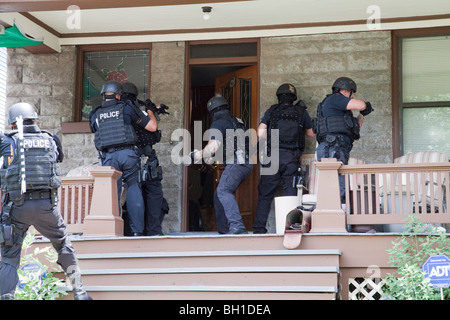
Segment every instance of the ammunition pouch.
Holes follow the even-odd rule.
[[[11,222],[10,216],[11,208],[13,204],[10,200],[6,205],[3,206],[3,209],[1,214],[0,225],[0,245],[8,246],[12,246],[14,242],[14,226]]]
[[[7,246],[12,246],[14,243],[14,225],[10,225],[2,224],[0,226],[0,245]]]

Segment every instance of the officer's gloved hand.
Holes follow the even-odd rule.
[[[199,150],[194,150],[188,155],[183,157],[182,159],[182,163],[184,166],[188,166],[192,164],[192,163],[196,163],[200,162],[201,159],[200,152]]]
[[[370,102],[366,102],[366,108],[364,110],[360,111],[360,114],[364,115],[362,116],[366,116],[368,115],[375,110],[372,107]]]

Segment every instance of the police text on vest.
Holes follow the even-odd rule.
[[[25,139],[24,138],[23,145],[25,149],[36,148],[50,148],[50,141],[46,139]]]
[[[100,113],[99,117],[101,121],[103,119],[119,117],[120,113],[120,111],[112,111],[110,112]]]

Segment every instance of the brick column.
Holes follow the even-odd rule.
[[[122,173],[109,166],[101,166],[91,171],[91,173],[95,178],[91,205],[89,215],[84,218],[83,236],[123,236],[124,224],[123,220],[119,215],[117,180],[121,175]]]
[[[318,188],[316,208],[312,213],[312,228],[310,232],[347,232],[346,227],[346,217],[344,212],[341,207],[340,196],[338,173],[338,170],[342,164],[342,162],[337,162],[335,158],[323,159],[319,162],[316,163],[317,173],[317,178]]]

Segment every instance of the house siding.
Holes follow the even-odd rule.
[[[364,158],[367,163],[384,163],[392,161],[392,130],[387,130],[392,122],[391,85],[391,35],[389,31],[376,31],[370,32],[312,35],[287,37],[265,38],[261,39],[260,78],[260,113],[261,117],[267,108],[276,101],[275,93],[278,86],[285,82],[290,82],[296,86],[299,98],[305,102],[311,117],[316,117],[317,106],[327,94],[331,93],[331,86],[335,79],[341,76],[351,77],[357,84],[356,98],[360,98],[371,102],[376,111],[366,118],[361,131],[361,139],[355,142],[351,157]],[[305,153],[314,153],[316,141],[308,138]]]
[[[375,112],[366,118],[361,134],[361,140],[355,142],[352,157],[364,158],[367,163],[383,163],[392,161],[392,129],[391,80],[391,33],[387,31],[368,31],[351,33],[262,38],[260,57],[260,116],[276,101],[275,92],[279,85],[285,82],[293,83],[296,87],[300,98],[308,105],[309,115],[315,116],[317,104],[330,92],[333,81],[340,76],[347,76],[353,78],[358,86],[357,96],[372,103]],[[25,101],[32,103],[37,107],[40,115],[40,127],[57,134],[61,139],[66,156],[65,161],[61,165],[62,173],[66,174],[73,168],[92,165],[97,162],[97,153],[94,147],[92,134],[61,134],[61,123],[72,121],[75,96],[76,46],[63,46],[60,54],[32,54],[22,48],[8,49],[7,107],[16,102]],[[163,115],[159,124],[163,134],[161,142],[157,144],[155,148],[164,171],[163,190],[170,207],[170,213],[163,222],[163,231],[167,233],[181,230],[182,190],[182,168],[172,163],[169,156],[175,143],[170,140],[173,130],[183,127],[185,78],[185,42],[161,42],[152,44],[151,71],[151,99],[157,103],[163,103],[169,106],[170,115]],[[315,153],[315,141],[308,139],[305,153]]]

